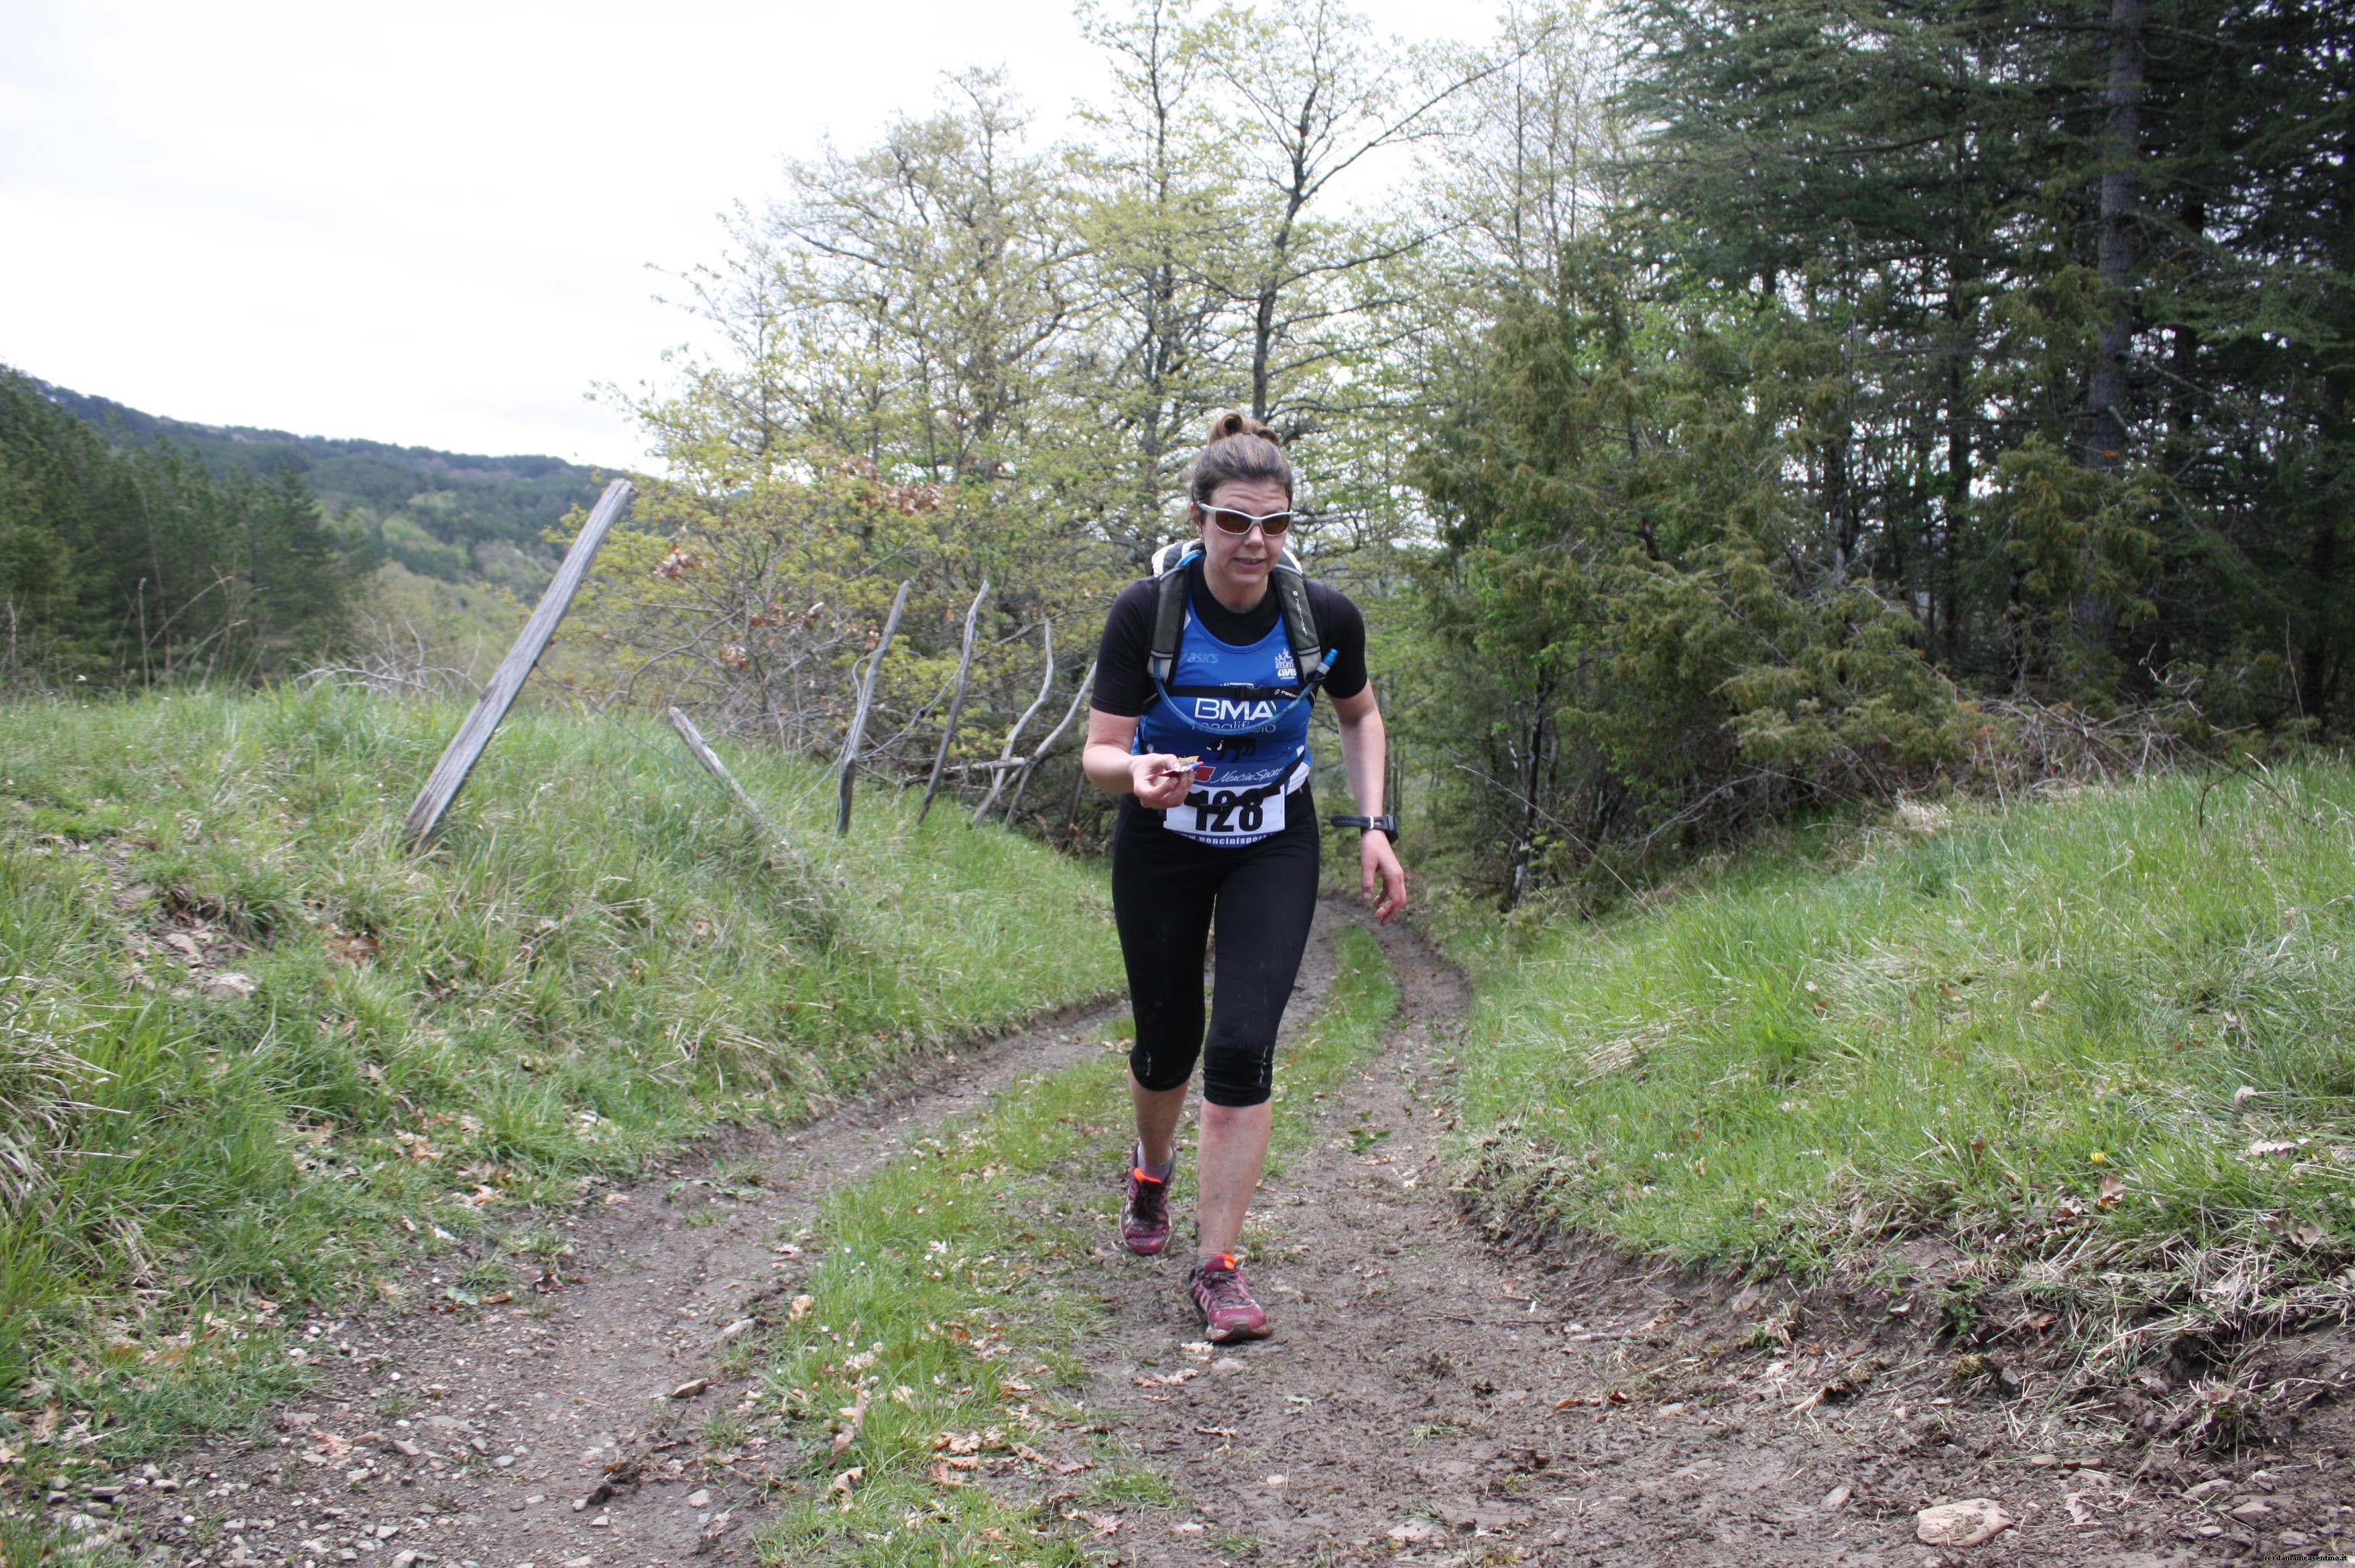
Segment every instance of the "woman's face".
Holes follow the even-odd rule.
[[[1207,568],[1235,586],[1249,590],[1265,581],[1269,571],[1281,559],[1282,542],[1269,540],[1258,527],[1238,537],[1211,523],[1198,506],[1192,518],[1201,537]],[[1240,480],[1225,482],[1213,489],[1209,505],[1256,517],[1288,511],[1291,502],[1282,484],[1273,480]]]

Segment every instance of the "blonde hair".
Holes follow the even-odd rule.
[[[1295,473],[1279,434],[1263,421],[1236,411],[1217,411],[1209,420],[1204,446],[1190,470],[1189,495],[1195,507],[1207,507],[1216,487],[1228,483],[1273,481],[1281,484],[1288,502],[1294,494]]]

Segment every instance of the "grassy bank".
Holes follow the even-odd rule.
[[[666,731],[649,724],[522,715],[502,731],[430,854],[401,853],[397,823],[460,714],[340,691],[195,695],[114,705],[0,707],[0,1445],[133,1452],[172,1433],[233,1421],[301,1372],[272,1328],[300,1304],[378,1287],[390,1260],[488,1226],[520,1226],[529,1207],[592,1201],[596,1186],[721,1117],[795,1117],[856,1090],[912,1051],[1114,987],[1119,974],[1101,877],[1018,838],[870,797],[847,847],[832,847],[828,781],[807,764],[730,748],[746,786],[822,864],[813,883],[751,831]]]
[[[2355,771],[2318,763],[2257,782],[2177,777],[2131,788],[2089,790],[2012,809],[1912,809],[1889,827],[1759,857],[1595,925],[1565,921],[1515,933],[1486,919],[1454,922],[1452,950],[1471,967],[1480,997],[1462,1055],[1468,1127],[1487,1132],[1481,1180],[1556,1226],[1678,1261],[1816,1275],[1848,1266],[1902,1275],[1884,1243],[1911,1233],[1946,1236],[1980,1258],[1974,1274],[2051,1303],[2116,1311],[2171,1303],[2186,1326],[2232,1323],[2333,1294],[2355,1238]]]
[[[1086,1277],[1117,1207],[1113,1181],[1130,1135],[1122,1052],[1113,1051],[1007,1096],[990,1115],[943,1129],[922,1152],[832,1196],[817,1230],[826,1258],[772,1350],[767,1389],[811,1456],[802,1495],[763,1541],[764,1561],[898,1564],[1078,1563],[1107,1504],[1171,1502],[1165,1482],[1121,1458],[1117,1442],[1071,1400],[1088,1374],[1073,1352],[1102,1310]],[[1337,938],[1338,975],[1317,1017],[1279,1061],[1278,1147],[1302,1147],[1318,1099],[1377,1049],[1397,1005],[1397,988],[1377,944],[1354,927]],[[1191,1212],[1182,1173],[1177,1211]]]

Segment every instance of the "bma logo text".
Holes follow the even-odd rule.
[[[1269,700],[1210,698],[1195,698],[1193,703],[1196,722],[1219,723],[1248,723],[1270,721],[1275,717],[1274,705]]]

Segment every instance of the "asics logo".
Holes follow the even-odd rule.
[[[1195,698],[1193,701],[1195,720],[1205,722],[1251,722],[1273,720],[1275,715],[1273,702],[1263,699],[1259,700],[1210,698]]]

